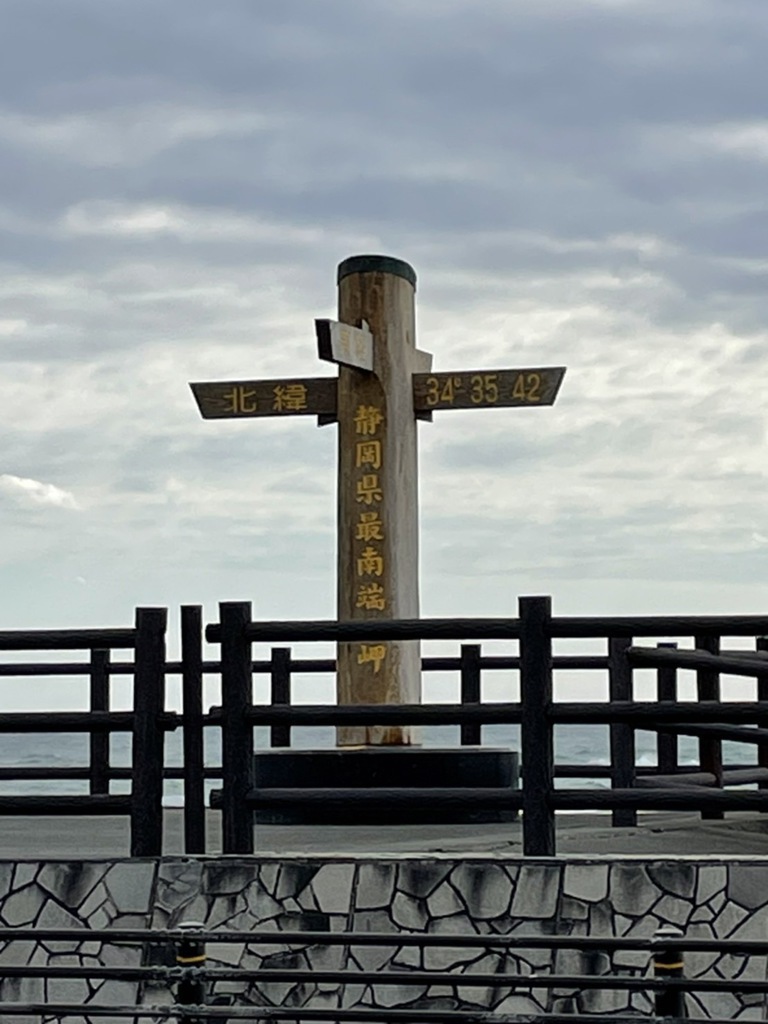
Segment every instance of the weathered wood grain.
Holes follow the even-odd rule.
[[[375,374],[340,366],[338,394],[338,561],[337,604],[339,621],[419,618],[417,429],[412,397],[412,374],[428,369],[429,358],[415,349],[414,285],[394,263],[394,273],[377,269],[374,261],[355,273],[343,273],[344,263],[339,272],[339,320],[351,324],[368,323],[374,339]],[[337,689],[339,704],[380,704],[417,703],[420,699],[420,652],[417,640],[362,640],[339,643]],[[414,731],[406,726],[357,727],[338,729],[339,745],[376,744],[407,744],[414,740]]]

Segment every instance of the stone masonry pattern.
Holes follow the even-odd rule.
[[[87,929],[174,927],[193,920],[212,930],[269,932],[269,942],[240,944],[208,943],[208,965],[257,970],[269,968],[377,973],[376,981],[215,982],[209,995],[220,1002],[311,1009],[363,1006],[482,1010],[508,1014],[561,1013],[650,1014],[652,1003],[642,984],[635,990],[548,989],[536,984],[536,976],[550,974],[647,978],[652,970],[644,951],[552,951],[525,947],[526,935],[652,936],[662,925],[673,925],[691,938],[768,939],[768,859],[679,859],[663,861],[627,858],[527,860],[485,855],[469,858],[435,854],[427,856],[229,857],[60,862],[0,862],[0,921],[3,927],[83,928],[80,942],[5,941],[0,944],[0,1001],[63,1002],[82,1005],[82,1017],[66,1019],[75,1024],[119,1019],[88,1016],[88,1003],[164,1005],[173,1001],[167,984],[80,979],[2,979],[2,965],[119,966],[174,963],[173,950],[151,945],[143,949],[88,939]],[[767,958],[714,952],[686,955],[686,973],[690,978],[765,979]],[[763,995],[712,992],[687,998],[691,1016],[748,1020],[765,1019]],[[392,937],[385,946],[288,944],[279,939],[285,931],[380,932]],[[451,984],[387,984],[387,972],[450,971]],[[476,935],[489,939],[483,948],[429,946],[429,935]],[[397,938],[410,932],[426,937],[424,948],[404,945]],[[493,944],[499,935],[520,935],[521,945],[510,949]],[[498,983],[473,984],[473,975],[498,976]],[[4,1024],[31,1020],[3,1012]]]

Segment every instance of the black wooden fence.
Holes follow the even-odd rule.
[[[221,781],[222,848],[226,854],[254,851],[253,810],[345,802],[378,806],[385,821],[387,807],[457,805],[522,809],[524,853],[532,855],[555,854],[555,815],[558,810],[611,811],[614,825],[634,825],[641,810],[688,810],[715,817],[729,810],[768,810],[768,688],[767,617],[553,617],[548,598],[521,598],[517,618],[430,619],[390,622],[253,622],[248,603],[223,603],[219,622],[204,627],[200,607],[187,605],[181,612],[181,658],[174,662],[165,656],[166,611],[139,608],[133,629],[0,632],[0,651],[87,651],[88,662],[0,663],[0,677],[88,676],[92,700],[88,712],[1,713],[0,732],[89,732],[90,763],[79,768],[1,768],[0,780],[88,780],[87,796],[0,796],[0,814],[129,814],[132,855],[159,854],[162,849],[161,804],[164,780],[183,779],[185,848],[191,854],[205,852],[205,780]],[[289,746],[292,727],[311,725],[458,725],[462,744],[478,744],[482,724],[519,724],[523,782],[520,792],[458,788],[390,790],[255,789],[253,782],[254,727],[268,725],[272,747]],[[334,671],[333,658],[294,658],[287,647],[272,648],[268,659],[252,660],[253,644],[394,639],[463,641],[458,656],[424,657],[422,671],[457,672],[461,681],[461,704],[382,706],[291,705],[293,675]],[[555,765],[553,727],[577,723],[609,726],[611,765]],[[563,702],[553,700],[553,672],[597,669],[607,673],[609,701]],[[496,703],[480,703],[481,673],[492,670],[519,674],[520,700]],[[720,701],[720,673],[756,678],[757,701]],[[757,766],[748,769],[722,764],[722,739],[734,739],[757,746]],[[109,711],[109,681],[120,674],[134,677],[134,707],[130,712]],[[637,728],[659,733],[657,769],[637,767],[633,742]],[[129,731],[133,739],[131,767],[119,768],[109,764],[109,732]],[[658,700],[635,701],[633,685],[635,668],[656,671]],[[698,736],[700,763],[693,773],[677,763],[677,736]],[[600,640],[604,654],[560,654],[552,649],[560,640]],[[168,767],[164,755],[165,733],[182,729],[183,767]],[[695,671],[698,701],[677,701],[677,670]],[[182,680],[182,713],[165,710],[165,679],[174,674]],[[206,764],[203,740],[205,729],[221,731],[222,764]],[[207,675],[221,679],[221,706],[203,709],[203,680]],[[554,788],[557,777],[608,779],[611,788]],[[516,655],[483,655],[478,640],[505,640],[519,645]],[[253,703],[253,675],[270,677],[271,704]],[[721,651],[726,638],[751,638],[755,651]],[[130,796],[110,794],[111,781],[131,779]],[[658,637],[673,638],[687,647],[640,645]],[[218,660],[204,659],[204,639],[221,648]],[[132,650],[133,660],[115,661],[113,651]],[[757,790],[725,788],[755,782]]]
[[[0,652],[85,651],[90,655],[88,663],[0,663],[0,676],[20,678],[87,674],[90,680],[90,710],[83,712],[5,712],[0,715],[0,734],[59,734],[85,732],[90,735],[90,764],[85,768],[4,767],[0,772],[2,780],[49,780],[88,778],[90,792],[86,795],[0,795],[0,815],[129,815],[131,830],[131,856],[147,856],[160,852],[162,841],[163,754],[165,733],[178,727],[179,716],[165,711],[165,638],[168,614],[163,608],[138,608],[133,629],[0,631]],[[109,666],[110,652],[121,649],[132,650],[133,711],[117,712],[108,711]],[[132,739],[131,795],[109,794],[109,733],[130,732]]]

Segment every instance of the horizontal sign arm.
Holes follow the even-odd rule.
[[[359,328],[341,322],[324,319],[316,319],[315,324],[319,358],[324,360],[362,370],[372,371],[374,367],[374,357],[373,336],[367,327]]]
[[[440,373],[423,373],[413,374],[413,400],[416,413],[438,409],[456,409],[531,406],[550,406],[554,403],[565,373],[565,367],[548,367],[496,370],[475,370]]]
[[[203,419],[234,418],[297,415],[317,415],[324,418],[335,418],[337,403],[337,377],[321,377],[315,378],[191,383],[190,386]]]

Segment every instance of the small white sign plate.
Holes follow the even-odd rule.
[[[373,371],[374,358],[373,335],[369,330],[330,320],[318,319],[315,323],[319,358],[361,370]]]

